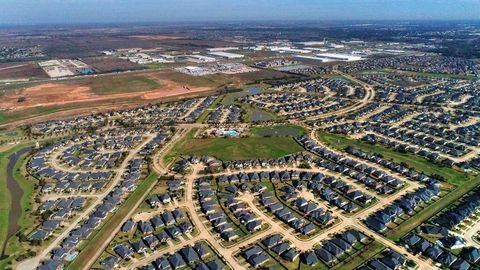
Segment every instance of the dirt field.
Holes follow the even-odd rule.
[[[33,78],[49,78],[46,74],[37,64],[33,63],[26,62],[24,63],[18,63],[0,64],[0,80],[7,79],[12,79]]]
[[[144,69],[144,67],[129,61],[112,56],[99,56],[97,57],[92,57],[82,58],[82,61],[91,66],[97,70],[105,73],[112,72],[116,72],[128,70],[135,70]]]
[[[92,91],[92,86],[77,85],[73,84],[47,83],[36,86],[29,87],[23,90],[7,92],[0,102],[0,109],[9,110],[18,110],[41,106],[55,106],[68,104],[72,103],[89,102],[140,97],[141,99],[148,100],[159,99],[165,97],[178,96],[208,91],[212,89],[209,87],[190,87],[186,85],[181,85],[172,81],[162,79],[159,83],[160,87],[149,91],[141,91],[121,93],[105,94],[99,95]]]

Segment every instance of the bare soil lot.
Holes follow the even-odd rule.
[[[102,73],[117,72],[129,70],[135,70],[144,69],[144,67],[135,63],[131,62],[130,61],[113,56],[100,56],[96,57],[92,57],[82,58],[82,61],[91,66],[95,69]]]
[[[12,79],[33,78],[48,78],[47,74],[34,62],[24,62],[22,63],[8,63],[0,64],[0,80]]]

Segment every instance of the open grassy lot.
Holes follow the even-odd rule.
[[[62,108],[58,106],[52,106],[48,107],[36,107],[22,110],[10,111],[0,111],[0,124],[3,124],[22,119],[33,116],[47,115],[48,114],[60,111]]]
[[[175,143],[168,153],[163,157],[163,164],[166,165],[170,163],[176,156],[178,156],[186,142],[192,140],[198,130],[198,128],[192,128],[182,139]]]
[[[81,269],[84,263],[90,259],[98,250],[98,243],[105,243],[116,228],[120,226],[123,220],[128,214],[128,213],[136,208],[137,204],[142,202],[150,189],[157,181],[158,177],[158,173],[152,173],[147,177],[145,178],[133,192],[129,195],[127,199],[113,215],[104,224],[94,235],[88,242],[86,246],[82,249],[77,258],[69,265],[67,269]]]
[[[292,138],[286,137],[254,137],[238,138],[219,138],[193,139],[186,142],[182,147],[179,154],[188,155],[205,155],[212,156],[224,160],[260,159],[278,158],[288,154],[299,152],[303,150]]]
[[[159,83],[154,80],[150,79],[145,76],[139,75],[122,75],[120,76],[105,76],[100,79],[96,79],[92,80],[89,84],[91,87],[93,92],[100,95],[124,93],[153,90],[162,87]]]
[[[379,145],[374,145],[363,142],[359,140],[351,139],[342,135],[320,132],[318,136],[320,139],[331,147],[342,150],[349,146],[356,147],[364,151],[380,154],[386,159],[392,160],[399,163],[404,163],[419,172],[422,172],[428,175],[436,174],[444,177],[447,182],[454,185],[461,185],[468,178],[466,173],[447,167],[443,167],[435,164],[421,157],[406,153],[402,153],[392,149]]]

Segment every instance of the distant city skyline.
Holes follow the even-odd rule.
[[[480,0],[315,0],[241,0],[234,1],[226,0],[80,0],[3,0],[0,9],[0,24],[15,24],[26,25],[33,24],[92,23],[179,22],[190,21],[194,22],[209,21],[295,20],[480,20]]]

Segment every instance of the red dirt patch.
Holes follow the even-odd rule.
[[[47,106],[62,105],[83,102],[88,102],[105,101],[119,99],[133,98],[137,97],[141,99],[150,100],[159,99],[165,97],[188,95],[194,93],[198,93],[212,90],[208,87],[191,87],[183,85],[167,80],[160,80],[162,88],[146,91],[105,95],[97,95],[93,93],[91,87],[87,86],[69,84],[53,83],[46,83],[31,87],[18,91],[11,91],[4,95],[0,101],[0,109],[15,110],[30,108],[40,106]]]

